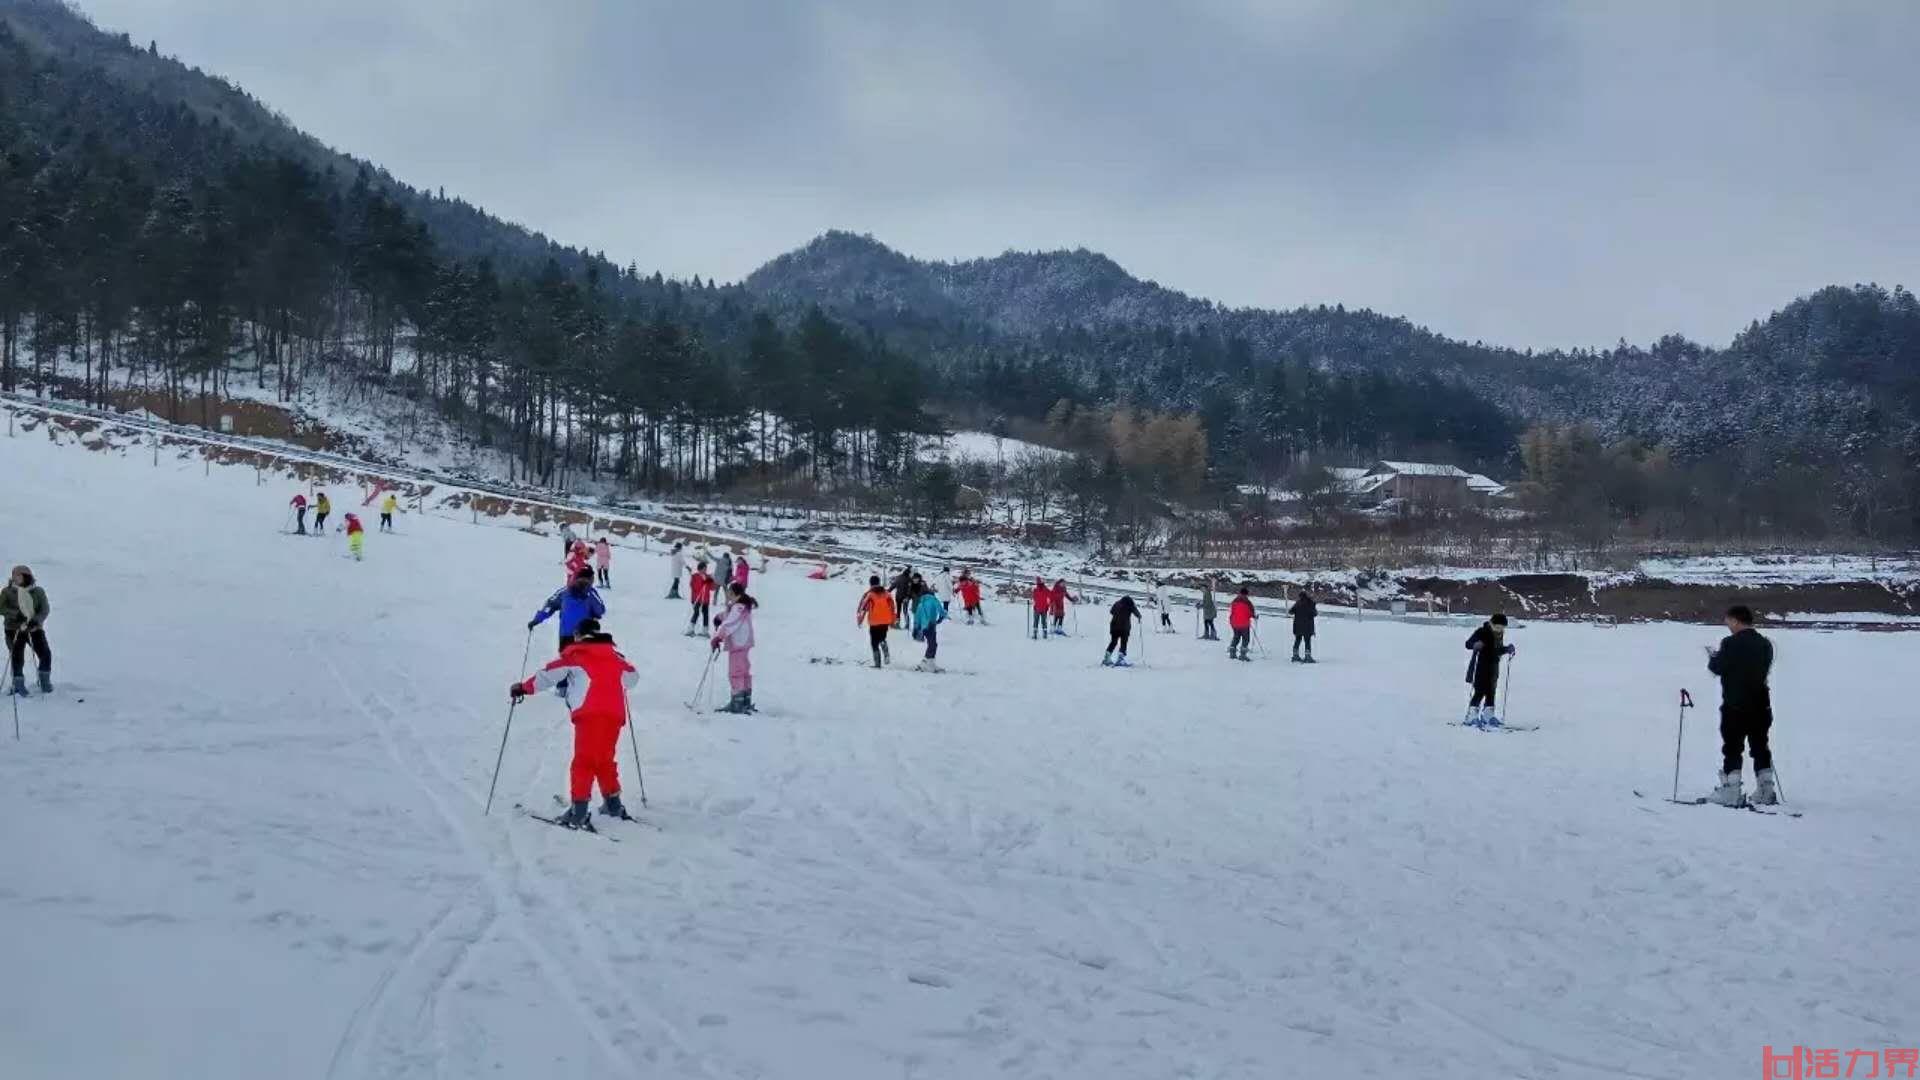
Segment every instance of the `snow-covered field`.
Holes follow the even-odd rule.
[[[1511,715],[1539,732],[1489,735],[1449,726],[1465,700],[1460,628],[1328,620],[1313,668],[1285,664],[1279,624],[1266,634],[1277,659],[1242,666],[1184,634],[1145,637],[1141,669],[1100,670],[1097,615],[1082,614],[1081,637],[1030,643],[1004,606],[992,627],[951,627],[941,677],[861,668],[851,588],[778,563],[762,578],[755,717],[700,715],[685,708],[705,651],[664,592],[665,560],[621,551],[609,624],[646,676],[633,701],[656,830],[622,825],[618,843],[562,832],[510,812],[563,789],[569,733],[552,697],[516,714],[493,816],[481,812],[529,614],[559,580],[555,542],[523,531],[411,516],[352,563],[340,538],[296,539],[275,532],[291,483],[256,486],[253,471],[52,445],[43,431],[0,442],[8,489],[0,561],[32,563],[51,594],[60,691],[20,704],[21,739],[0,741],[0,1077],[469,1077],[1708,1078],[1755,1075],[1763,1046],[1904,1047],[1920,1041],[1916,756],[1907,636],[1779,630],[1777,748],[1795,819],[1635,799],[1668,790],[1678,687],[1712,703],[1697,627],[1536,625],[1517,631]],[[1710,706],[1689,717],[1682,785],[1704,790],[1715,758]]]

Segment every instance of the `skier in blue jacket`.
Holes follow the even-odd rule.
[[[915,638],[924,641],[926,648],[924,657],[916,669],[935,672],[941,671],[936,662],[938,646],[938,625],[947,618],[946,605],[934,591],[921,585],[912,606],[913,632]]]
[[[590,567],[576,573],[569,585],[557,591],[546,601],[527,625],[530,631],[555,614],[559,614],[559,646],[563,648],[570,643],[579,625],[587,619],[600,620],[605,616],[606,606],[594,586],[594,574]]]

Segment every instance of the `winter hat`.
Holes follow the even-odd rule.
[[[1505,626],[1508,624],[1508,620],[1504,613],[1496,613],[1490,618],[1489,622],[1494,625]]]
[[[591,584],[594,579],[594,574],[590,569],[582,568],[573,575],[573,580],[577,582],[584,581]]]

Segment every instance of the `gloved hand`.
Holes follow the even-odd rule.
[[[523,684],[519,682],[515,682],[510,685],[509,690],[510,699],[515,702],[522,700],[528,694]]]
[[[1509,657],[1514,657],[1517,653],[1516,646],[1510,644],[1504,647],[1504,654]]]
[[[539,620],[535,619],[528,622],[526,627],[528,631],[534,630],[539,624]]]

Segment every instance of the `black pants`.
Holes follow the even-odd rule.
[[[307,509],[304,507],[295,507],[296,521],[296,533],[304,535],[307,531],[306,524],[306,519]]]
[[[1204,623],[1203,638],[1207,640],[1217,640],[1216,620],[1213,618],[1205,618]]]
[[[890,651],[887,641],[888,633],[891,628],[890,624],[882,623],[869,625],[870,646],[875,666],[881,666],[884,657],[890,659]]]
[[[1163,627],[1172,627],[1171,614],[1163,610],[1160,614],[1160,625]]]
[[[1473,683],[1473,695],[1470,701],[1470,707],[1477,707],[1483,705],[1494,708],[1496,701],[1497,675],[1492,679]]]
[[[680,598],[680,580],[678,575],[676,574],[671,582],[669,591],[665,596],[669,599],[675,599]]]
[[[608,568],[601,568],[597,570],[598,584],[602,587],[610,588],[610,572]]]
[[[694,603],[692,610],[692,615],[689,622],[690,627],[696,624],[702,625],[703,629],[710,628],[710,603]]]
[[[1299,656],[1304,645],[1306,656],[1311,657],[1312,634],[1295,633],[1292,651],[1294,655]]]
[[[1032,637],[1045,637],[1048,632],[1048,616],[1046,612],[1041,610],[1034,610],[1033,617]]]
[[[390,531],[393,523],[391,513],[382,512],[380,515],[380,526],[382,530]]]
[[[1130,638],[1130,626],[1123,628],[1110,628],[1110,640],[1105,652],[1112,653],[1117,648],[1121,656],[1127,655]]]
[[[324,523],[330,512],[316,512],[314,522],[314,533],[325,533]]]
[[[1743,741],[1749,749],[1756,772],[1773,767],[1768,735],[1772,720],[1770,706],[1752,710],[1734,710],[1723,706],[1721,710],[1720,732],[1722,737],[1724,773],[1737,773],[1741,770]]]
[[[1229,651],[1230,655],[1234,655],[1238,652],[1245,652],[1249,645],[1251,632],[1250,628],[1246,629],[1234,629]]]
[[[11,672],[16,678],[24,675],[24,659],[27,646],[31,644],[41,670],[51,672],[52,658],[49,643],[43,628],[36,627],[29,630],[22,627],[18,632],[8,631]]]

